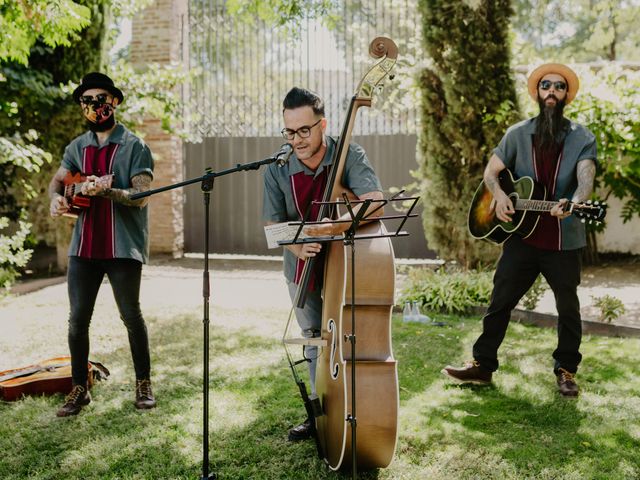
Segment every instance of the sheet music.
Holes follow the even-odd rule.
[[[268,248],[271,249],[279,247],[278,241],[293,240],[297,231],[300,225],[289,225],[288,222],[284,222],[271,225],[268,225],[264,227]],[[298,238],[302,239],[309,237],[303,231]]]

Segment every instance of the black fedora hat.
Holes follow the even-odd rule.
[[[79,86],[73,92],[73,98],[76,103],[80,103],[80,96],[87,90],[95,88],[100,88],[106,90],[119,99],[119,103],[122,103],[124,97],[122,91],[115,86],[111,78],[104,74],[97,72],[92,72],[87,74],[83,77]]]

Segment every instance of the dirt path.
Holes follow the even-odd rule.
[[[290,309],[290,304],[279,262],[249,262],[230,260],[211,262],[211,328],[249,329],[254,333],[280,341]],[[68,306],[67,285],[62,277],[51,284],[31,284],[36,291],[6,298],[0,301],[0,370],[54,356],[65,355],[68,350],[66,343]],[[193,329],[201,329],[203,312],[201,259],[181,259],[180,261],[160,260],[144,267],[141,291],[141,306],[146,318],[180,316],[188,315],[194,319]],[[584,269],[582,285],[579,290],[584,320],[598,320],[598,311],[593,305],[593,298],[608,294],[623,300],[627,312],[613,323],[640,327],[640,263],[624,264],[620,263]],[[91,327],[93,353],[126,345],[126,333],[121,324],[109,285],[105,283],[100,290]],[[555,314],[555,303],[551,293],[546,292],[536,308],[537,312]]]
[[[68,354],[67,335],[68,302],[66,281],[60,280],[56,283],[26,294],[6,298],[0,301],[0,371],[47,358]],[[256,335],[273,338],[276,344],[282,336],[290,307],[284,279],[279,269],[270,268],[261,270],[251,269],[216,268],[211,270],[210,324],[212,332],[214,328],[237,329],[249,329]],[[187,315],[193,319],[193,329],[201,330],[203,314],[202,273],[201,269],[169,265],[144,266],[140,298],[142,311],[148,321],[158,317],[164,319]],[[105,282],[100,289],[91,324],[92,354],[113,350],[127,344],[126,331],[121,323],[109,284]]]
[[[582,282],[578,290],[581,307],[582,320],[599,321],[600,311],[594,304],[594,299],[606,295],[620,299],[624,304],[626,312],[619,318],[614,321],[615,324],[632,326],[640,328],[640,263],[636,262],[625,263],[617,262],[595,267],[585,267],[582,276]],[[541,299],[536,309],[537,312],[556,314],[555,303],[552,292],[547,291]]]

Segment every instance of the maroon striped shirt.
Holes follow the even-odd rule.
[[[85,210],[81,218],[82,223],[80,240],[77,255],[84,258],[99,259],[115,259],[115,226],[114,205],[112,200],[101,196],[92,196],[89,208]],[[84,147],[82,162],[83,175],[95,175],[99,177],[113,173],[113,162],[119,145],[115,143],[110,143],[101,147],[91,145]]]

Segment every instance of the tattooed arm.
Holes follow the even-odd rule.
[[[577,165],[576,172],[578,184],[577,188],[573,196],[571,201],[575,203],[580,203],[590,198],[593,188],[596,169],[595,162],[591,159],[587,159],[580,161]],[[559,200],[559,204],[550,211],[550,214],[561,219],[567,218],[572,213],[565,210],[568,203],[568,199],[564,198]]]
[[[511,221],[511,215],[515,213],[512,202],[500,186],[499,181],[499,173],[507,167],[497,155],[493,154],[490,158],[483,175],[484,182],[486,186],[493,195],[492,209],[493,207],[499,220],[507,222]]]
[[[500,187],[498,178],[499,174],[502,170],[506,168],[503,162],[494,154],[490,158],[484,172],[483,178],[486,186],[493,195],[495,196],[498,190],[502,191],[501,187]]]
[[[578,185],[571,202],[578,203],[588,200],[592,193],[596,170],[595,162],[589,158],[578,162],[577,167],[577,177]]]
[[[82,188],[82,194],[90,196],[102,196],[110,199],[123,205],[132,206],[143,207],[148,203],[149,197],[144,197],[136,200],[132,200],[128,197],[133,194],[148,191],[150,187],[152,179],[151,175],[145,173],[141,173],[131,178],[131,187],[126,189],[108,188],[103,188],[92,183]],[[86,179],[92,181],[98,177],[91,176]]]

